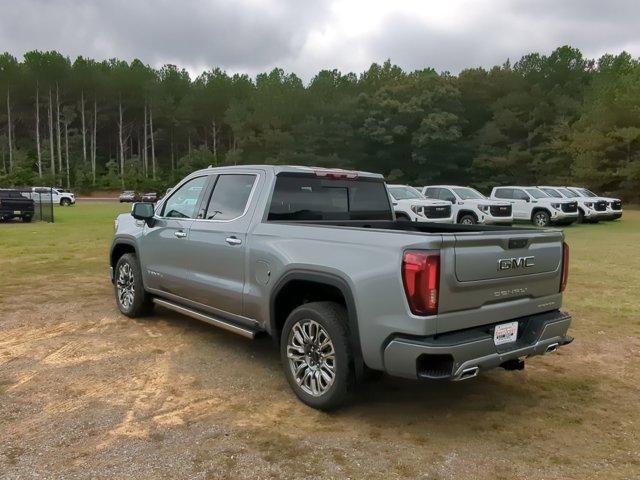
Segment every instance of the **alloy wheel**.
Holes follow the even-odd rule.
[[[125,262],[119,266],[117,280],[117,287],[118,299],[123,308],[128,309],[133,304],[135,292],[135,288],[133,272],[130,264]]]
[[[307,394],[318,397],[327,392],[334,383],[336,374],[336,356],[333,343],[327,331],[316,321],[309,319],[304,319],[295,323],[290,331],[287,346],[287,356],[293,377],[301,389]]]
[[[545,214],[543,213],[537,213],[534,218],[535,224],[540,227],[544,227],[547,226],[547,218]]]

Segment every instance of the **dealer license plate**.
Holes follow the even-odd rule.
[[[20,210],[16,210],[12,213],[14,213],[14,215],[18,215],[22,213],[21,212]]]
[[[496,346],[508,343],[515,342],[517,338],[518,328],[518,322],[511,322],[503,324],[496,325],[494,332],[494,343]]]

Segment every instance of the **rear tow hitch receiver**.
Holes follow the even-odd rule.
[[[511,359],[501,364],[500,366],[506,370],[511,371],[518,370],[522,370],[525,368],[525,364],[524,360],[520,359]]]

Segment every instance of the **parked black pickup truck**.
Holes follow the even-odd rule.
[[[19,217],[25,222],[30,222],[34,215],[34,201],[20,194],[20,192],[13,190],[0,190],[0,221],[4,221]]]

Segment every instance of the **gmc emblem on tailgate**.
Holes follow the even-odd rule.
[[[535,256],[529,256],[527,257],[519,257],[499,259],[498,262],[498,270],[511,270],[527,268],[535,266]]]

